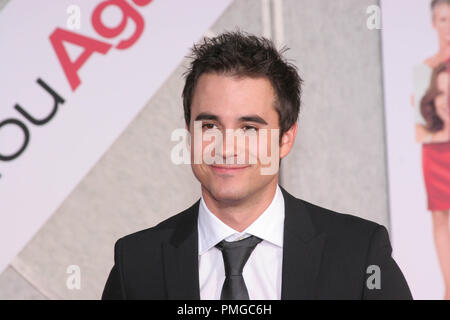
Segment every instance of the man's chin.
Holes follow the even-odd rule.
[[[211,191],[213,197],[216,201],[225,202],[236,202],[241,200],[245,198],[246,197],[246,193],[243,188],[225,188],[222,186],[218,186],[215,188],[213,188],[212,193]]]

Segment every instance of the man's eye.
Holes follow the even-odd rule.
[[[250,132],[248,133],[253,132],[251,133],[256,132],[257,132],[258,128],[257,128],[253,126],[244,126],[243,128],[245,132]]]
[[[205,129],[213,129],[215,126],[215,124],[211,123],[206,123],[202,125],[202,128]]]

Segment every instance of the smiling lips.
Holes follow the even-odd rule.
[[[234,173],[239,172],[246,168],[250,167],[250,165],[224,165],[217,164],[213,165],[210,165],[210,166],[213,170],[214,171],[218,173]]]

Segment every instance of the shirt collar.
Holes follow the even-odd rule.
[[[199,255],[201,255],[221,241],[228,238],[235,238],[241,235],[253,235],[271,243],[279,247],[283,247],[284,215],[284,199],[280,187],[277,185],[275,196],[270,204],[264,212],[248,227],[241,233],[233,229],[224,223],[211,212],[207,206],[202,195],[199,209],[198,222],[199,244]]]

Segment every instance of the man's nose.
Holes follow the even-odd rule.
[[[232,129],[228,130],[227,129],[223,135],[222,154],[222,155],[224,159],[225,160],[229,158],[234,158],[237,154],[237,150],[235,140]]]

